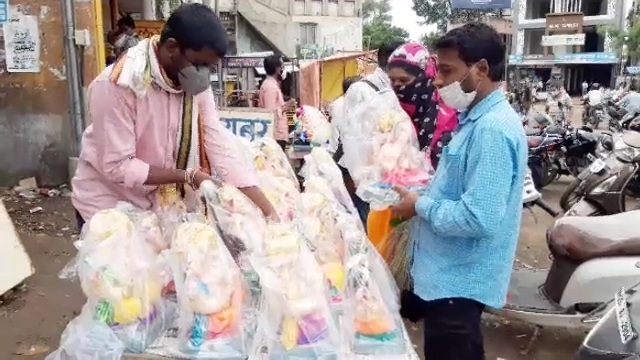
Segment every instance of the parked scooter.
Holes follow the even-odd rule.
[[[547,241],[553,260],[550,270],[523,269],[517,270],[512,274],[506,306],[502,310],[490,309],[489,311],[505,318],[513,319],[544,327],[589,328],[595,326],[594,315],[602,305],[610,301],[612,296],[621,288],[630,288],[635,285],[640,277],[640,242],[634,228],[628,225],[640,222],[640,210],[598,217],[566,216],[558,219],[548,232]]]
[[[566,188],[560,199],[560,206],[568,215],[577,216],[591,216],[616,214],[626,211],[626,195],[628,191],[635,192],[638,181],[638,174],[640,167],[640,133],[632,131],[627,131],[616,142],[613,150],[603,159],[594,157],[590,166],[579,174],[577,178]]]
[[[605,314],[589,333],[575,355],[573,360],[640,360],[640,340],[637,336],[640,324],[640,289],[635,287],[625,291],[621,289],[616,293],[611,304],[603,308]]]

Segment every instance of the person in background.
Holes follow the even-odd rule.
[[[258,186],[258,179],[252,166],[238,150],[237,139],[219,119],[210,84],[210,71],[228,51],[228,41],[225,28],[210,7],[196,3],[182,5],[171,14],[160,35],[143,40],[112,66],[106,68],[90,85],[88,91],[89,115],[93,121],[84,132],[78,166],[72,181],[72,202],[77,212],[79,227],[99,211],[114,208],[120,201],[128,202],[140,209],[151,210],[163,201],[172,201],[164,196],[170,194],[183,197],[188,204],[189,194],[197,205],[196,189],[214,174],[230,185],[236,187],[261,209],[265,216],[277,219],[275,210]]]
[[[584,100],[586,106],[583,115],[583,122],[591,116],[591,113],[594,108],[602,103],[603,97],[603,93],[599,84],[595,82],[592,86],[590,91],[583,97],[583,102]]]
[[[444,132],[444,125],[449,126],[447,118],[454,112],[443,104],[439,104],[439,98],[433,82],[436,74],[435,67],[435,59],[423,45],[415,43],[407,43],[396,49],[391,55],[387,63],[387,72],[394,90],[403,109],[412,120],[417,133],[419,148],[429,153],[431,163],[433,167],[437,167],[442,149],[448,142],[452,129]],[[438,127],[439,122],[443,131],[438,132],[438,138],[435,137]]]
[[[338,153],[340,142],[340,123],[343,119],[344,115],[344,97],[351,85],[360,80],[360,77],[348,77],[343,80],[342,86],[343,94],[331,103],[329,111],[331,118],[331,123],[332,135],[328,150],[333,155]]]
[[[560,117],[564,117],[566,119],[570,119],[572,115],[573,107],[572,99],[563,86],[552,88],[549,96],[545,106],[545,111],[552,119],[556,119]]]
[[[138,36],[135,32],[136,26],[134,19],[130,15],[126,15],[118,20],[116,28],[107,35],[107,40],[114,48],[114,53],[115,59],[111,59],[114,61],[130,48],[136,46],[140,40]]]
[[[622,108],[628,112],[633,111],[640,108],[640,94],[637,89],[635,84],[631,86],[631,87],[629,92],[618,101],[617,105]]]
[[[589,85],[586,80],[584,80],[581,85],[582,87],[582,96],[585,96],[587,94]]]
[[[284,63],[281,55],[271,55],[264,58],[264,67],[267,75],[260,88],[259,95],[259,103],[261,108],[273,110],[275,114],[275,139],[284,151],[289,141],[289,134],[288,121],[285,112],[296,107],[295,98],[285,102],[283,94],[280,85],[283,75]]]
[[[485,307],[501,308],[505,303],[520,230],[522,207],[522,195],[528,155],[527,141],[520,119],[507,101],[499,85],[504,70],[505,58],[505,45],[495,29],[483,23],[468,23],[447,33],[436,42],[438,73],[434,82],[444,103],[460,112],[458,130],[442,155],[439,166],[427,192],[418,195],[400,187],[396,188],[402,199],[392,210],[403,219],[418,217],[412,236],[414,256],[411,271],[418,315],[424,319],[424,346],[425,358],[431,360],[485,360],[481,327],[481,315]]]

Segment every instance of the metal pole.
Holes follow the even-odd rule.
[[[82,103],[83,99],[79,81],[80,77],[77,59],[78,54],[75,42],[75,21],[73,0],[62,0],[63,22],[65,30],[65,51],[67,75],[67,82],[69,87],[71,111],[71,121],[73,125],[74,132],[73,147],[72,152],[74,156],[79,156],[80,150],[80,145],[84,128],[84,116]]]
[[[226,98],[224,92],[224,76],[223,71],[222,60],[220,60],[217,67],[218,79],[218,88],[220,96],[220,102],[219,106],[226,106]],[[220,7],[219,0],[215,0],[214,5],[214,10],[217,16],[220,17]]]

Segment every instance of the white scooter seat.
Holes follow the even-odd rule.
[[[555,256],[561,256],[580,262],[599,257],[624,256],[640,255],[640,210],[627,212],[613,215],[594,217],[565,217],[558,219],[548,233],[548,244],[551,251]]]

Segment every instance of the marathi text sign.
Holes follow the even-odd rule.
[[[582,13],[572,13],[562,14],[554,13],[546,14],[546,27],[548,31],[558,33],[564,32],[569,33],[582,32],[583,25],[584,21],[584,17]]]
[[[512,0],[451,0],[451,9],[481,9],[485,10],[496,9],[510,9],[512,6]]]
[[[273,111],[256,108],[222,108],[219,112],[220,119],[224,122],[226,126],[231,132],[240,137],[253,141],[260,138],[274,136],[275,115]]]
[[[545,35],[542,37],[541,46],[563,46],[584,45],[586,36],[583,32],[582,34],[560,35]]]

